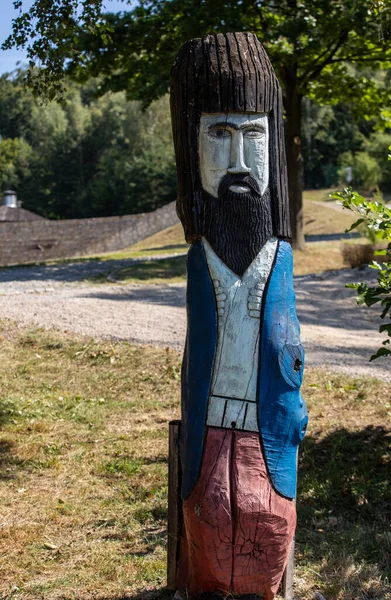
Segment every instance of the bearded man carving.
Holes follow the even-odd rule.
[[[208,36],[187,42],[180,51],[172,69],[171,106],[178,176],[178,212],[189,244],[187,301],[188,329],[182,372],[182,423],[180,445],[182,472],[183,523],[176,582],[178,591],[197,597],[210,592],[235,595],[256,594],[272,600],[277,592],[287,561],[296,523],[295,505],[297,448],[305,433],[308,417],[300,392],[304,359],[295,307],[284,144],[281,89],[265,51],[256,37],[247,33]]]

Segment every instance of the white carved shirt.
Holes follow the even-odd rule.
[[[248,431],[258,431],[257,412],[257,390],[259,354],[260,318],[263,292],[273,263],[277,247],[277,238],[270,238],[241,277],[230,270],[214,251],[206,239],[202,240],[216,295],[218,318],[218,336],[208,411],[207,424],[211,426],[240,429]]]

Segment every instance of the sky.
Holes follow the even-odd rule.
[[[12,19],[18,14],[13,5],[13,0],[0,0],[0,46],[11,32]],[[27,64],[26,51],[13,49],[6,51],[0,51],[0,75],[6,72],[12,72],[17,66],[18,61],[22,64]],[[126,1],[122,2],[119,0],[104,0],[104,5],[107,12],[117,12],[125,10],[128,8]],[[23,8],[26,12],[33,4],[34,0],[23,0]]]

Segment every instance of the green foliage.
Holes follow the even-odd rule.
[[[10,139],[12,138],[6,138],[0,140],[0,189],[3,190],[8,188],[17,189],[21,181],[30,175],[30,162],[33,152],[31,146],[22,138]]]
[[[38,62],[42,66],[37,81],[30,73],[37,92],[47,91],[51,97],[57,93],[65,68],[84,80],[99,75],[102,79],[101,90],[126,90],[130,97],[141,100],[145,106],[168,90],[170,67],[178,49],[185,40],[214,32],[249,31],[256,33],[264,44],[283,84],[296,87],[300,95],[306,95],[323,103],[335,104],[342,97],[360,108],[360,114],[372,114],[381,106],[386,107],[387,87],[374,79],[365,69],[370,65],[372,70],[391,65],[391,47],[389,33],[391,29],[391,0],[365,2],[325,0],[307,0],[300,2],[265,0],[261,3],[240,2],[236,0],[143,0],[128,11],[115,14],[102,14],[102,0],[91,2],[72,0],[35,0],[30,10],[23,13],[21,0],[14,3],[21,13],[14,19],[12,32],[2,48],[26,47],[32,65]],[[349,63],[354,63],[363,73],[352,72]]]
[[[352,169],[352,184],[367,192],[377,189],[382,180],[382,171],[378,163],[374,157],[370,156],[368,152],[361,151],[354,154],[349,151],[341,155],[340,162],[341,166],[338,172],[339,182],[344,184],[348,183],[346,179],[346,167],[350,166]]]
[[[374,131],[364,142],[363,147],[368,154],[375,159],[381,170],[382,178],[381,188],[386,192],[391,192],[391,161],[388,160],[388,153],[387,149],[391,144],[391,133],[390,129],[387,131]]]
[[[0,135],[4,137],[0,143],[0,190],[10,186],[16,189],[24,207],[51,218],[70,218],[118,215],[152,210],[174,199],[176,192],[176,175],[167,97],[153,103],[148,110],[142,112],[139,102],[127,100],[124,93],[107,94],[97,99],[94,93],[99,83],[91,82],[82,86],[78,84],[68,85],[65,104],[61,105],[55,102],[39,105],[32,100],[31,92],[22,87],[23,73],[13,77],[0,77]]]
[[[387,194],[391,192],[391,163],[387,159],[387,148],[391,143],[391,131],[383,128],[379,129],[379,119],[368,120],[363,118],[355,119],[350,106],[343,103],[332,106],[322,106],[306,98],[303,102],[302,137],[302,147],[304,163],[304,171],[305,187],[310,189],[326,187],[330,188],[339,184],[345,186],[351,184],[355,187],[367,192],[380,188],[382,192]],[[346,181],[346,169],[349,165],[352,169],[352,181]]]
[[[68,58],[77,64],[83,63],[83,54],[76,44],[78,32],[83,31],[99,37],[104,44],[109,41],[110,26],[104,22],[102,15],[103,0],[81,0],[36,0],[28,11],[23,12],[23,0],[14,0],[14,9],[19,12],[13,21],[11,34],[2,45],[3,50],[9,49],[13,47],[27,47],[27,54],[29,61],[30,69],[27,73],[27,79],[37,94],[44,94],[50,99],[56,98],[64,99],[63,71],[65,62]],[[43,68],[35,69],[37,61]]]
[[[391,209],[377,201],[367,201],[350,187],[331,195],[334,198],[340,200],[343,206],[351,211],[359,217],[352,225],[348,231],[365,224],[383,240],[389,242],[384,250],[379,250],[375,253],[383,258],[378,261],[373,261],[370,266],[377,270],[377,285],[369,286],[364,282],[347,285],[358,291],[357,303],[369,306],[380,303],[381,309],[380,317],[387,322],[379,326],[380,333],[386,332],[387,336],[382,345],[370,360],[391,355],[391,349],[390,345],[391,339]]]
[[[338,184],[338,167],[341,163],[341,155],[348,152],[356,152],[362,149],[367,136],[373,128],[373,124],[363,119],[356,121],[353,117],[351,109],[348,104],[338,104],[334,106],[322,106],[306,98],[303,102],[302,137],[302,147],[304,163],[304,169],[305,187],[310,189],[319,188],[329,188]],[[351,159],[346,163],[351,166]]]
[[[93,115],[92,130],[99,121],[99,129],[107,129],[106,137],[116,131],[118,135],[98,154],[97,169],[91,180],[88,193],[92,205],[96,213],[100,213],[103,207],[118,201],[118,214],[151,210],[174,199],[176,192],[176,174],[167,97],[155,102],[146,112],[141,112],[139,103],[127,101],[124,93],[119,93],[114,96],[106,96],[95,102],[96,109]],[[95,153],[94,144],[97,139],[95,135],[88,140],[88,153]]]

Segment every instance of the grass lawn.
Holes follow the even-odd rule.
[[[164,589],[166,564],[167,422],[179,416],[179,388],[180,356],[173,350],[91,340],[66,334],[21,329],[4,320],[0,324],[0,521],[1,525],[0,548],[1,564],[0,599],[88,600],[151,599],[144,593],[154,591],[156,600],[171,597]],[[310,600],[317,589],[329,600],[391,600],[391,551],[391,498],[390,479],[391,385],[370,379],[356,379],[307,369],[303,393],[310,408],[310,427],[300,456],[296,575],[296,599]]]

